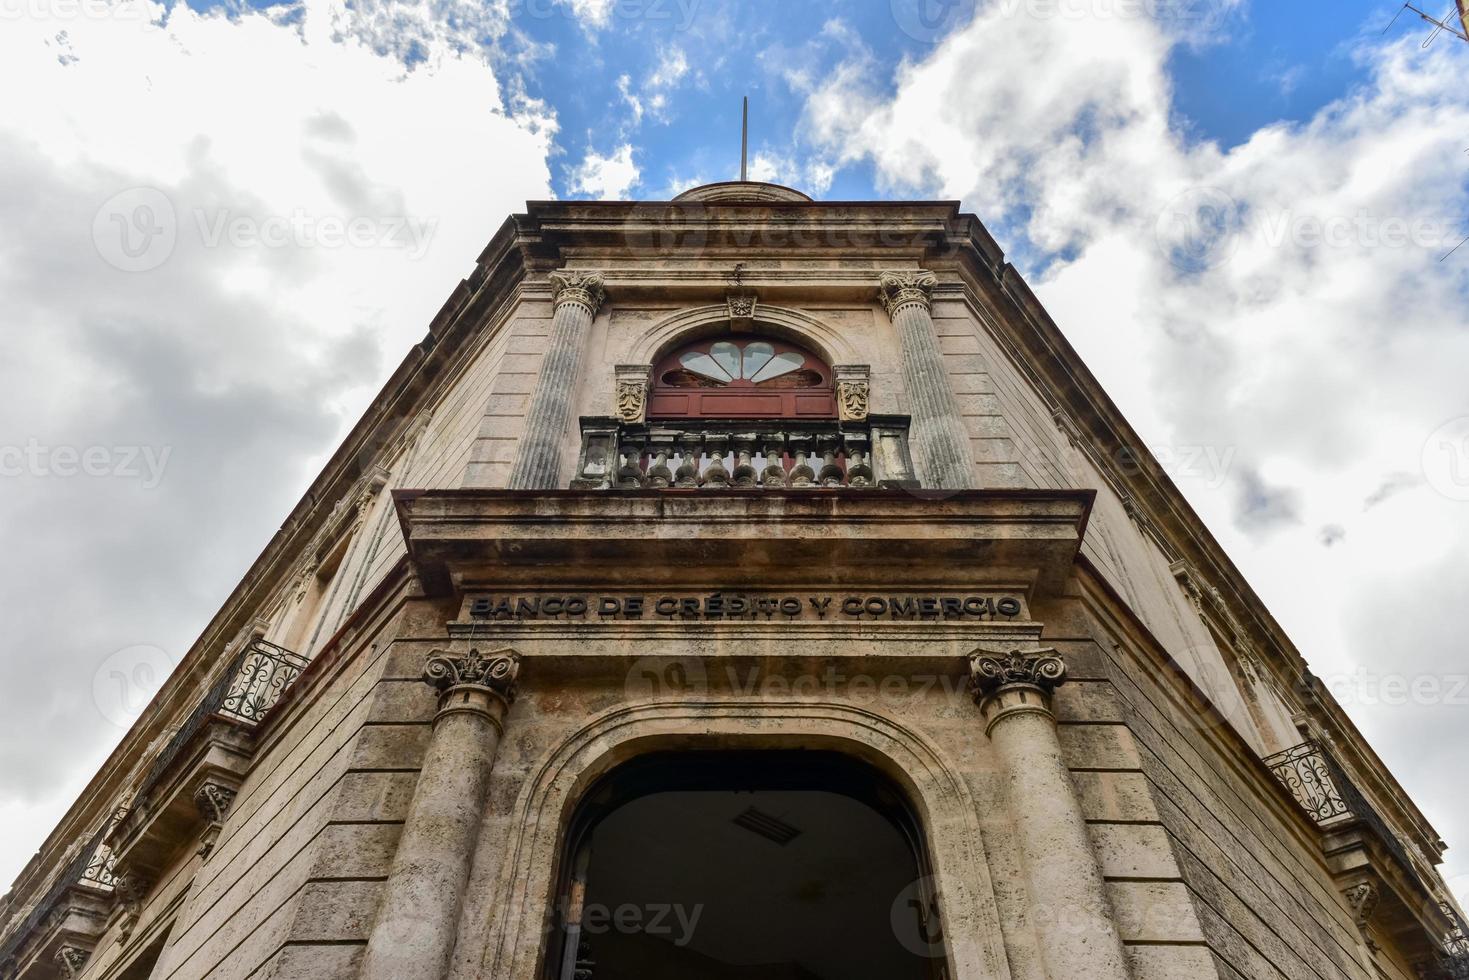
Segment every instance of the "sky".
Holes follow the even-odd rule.
[[[752,177],[790,184],[820,199],[951,198],[977,213],[1263,599],[1448,843],[1446,877],[1469,899],[1469,786],[1459,775],[1469,735],[1469,658],[1459,623],[1469,589],[1469,244],[1469,125],[1469,46],[1382,2],[1198,0],[302,0],[265,4],[130,0],[0,0],[0,417],[0,584],[8,625],[0,646],[0,881],[17,873],[181,657],[499,225],[530,198],[664,199],[694,184],[737,177],[741,95],[752,99]]]

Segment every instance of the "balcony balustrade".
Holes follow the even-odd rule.
[[[582,418],[582,447],[573,489],[753,489],[818,488],[859,490],[876,487],[918,487],[908,446],[907,417],[872,417],[860,423],[783,420],[760,423],[746,421],[682,420],[666,423],[628,424],[614,419]]]

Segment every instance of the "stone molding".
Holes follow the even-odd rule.
[[[833,372],[836,388],[839,419],[844,422],[854,422],[866,421],[870,413],[870,368],[866,365],[833,365]]]
[[[593,272],[583,273],[567,271],[549,273],[548,278],[552,285],[555,305],[559,307],[568,303],[581,305],[589,311],[593,318],[598,314],[606,298],[604,277],[599,273]]]
[[[624,423],[639,424],[645,422],[651,374],[651,368],[647,365],[617,365],[615,369],[616,393],[616,417]]]
[[[919,304],[927,311],[931,311],[933,292],[938,283],[937,277],[931,272],[923,270],[904,272],[884,272],[879,279],[880,298],[890,317],[895,316],[898,310],[910,304]]]

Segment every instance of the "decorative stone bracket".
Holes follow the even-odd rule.
[[[198,854],[206,860],[212,852],[237,794],[237,787],[221,781],[211,779],[203,782],[193,794],[193,800],[206,825],[201,837],[201,842]]]
[[[837,401],[840,420],[844,422],[861,422],[867,420],[870,410],[870,370],[867,365],[835,365],[833,371],[836,387]]]
[[[639,424],[645,422],[646,416],[651,368],[646,365],[617,365],[616,370],[616,416],[622,423]]]

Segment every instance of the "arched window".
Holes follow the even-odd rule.
[[[650,419],[714,418],[719,419],[835,419],[837,412],[832,370],[820,357],[798,345],[759,336],[728,336],[689,344],[664,357],[654,368],[648,415]]]

